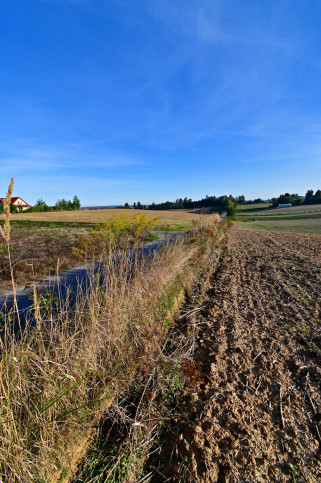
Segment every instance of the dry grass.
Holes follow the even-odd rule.
[[[145,261],[135,267],[134,276],[130,276],[131,266],[125,259],[111,269],[107,268],[104,290],[94,288],[83,294],[79,288],[78,301],[75,310],[70,311],[67,305],[60,305],[57,314],[54,309],[42,314],[40,300],[35,311],[37,327],[32,329],[28,328],[21,339],[16,339],[10,327],[10,318],[6,318],[6,326],[2,333],[0,377],[1,383],[0,396],[3,402],[1,409],[1,443],[0,469],[7,482],[38,475],[46,479],[55,473],[57,469],[68,466],[64,457],[72,440],[89,435],[93,422],[98,420],[102,411],[114,393],[116,387],[122,387],[132,376],[144,357],[148,344],[156,344],[155,322],[158,317],[158,308],[163,294],[186,265],[194,252],[187,253],[181,242],[158,254],[150,261]]]
[[[79,286],[76,304],[72,306],[54,295],[34,296],[34,321],[25,327],[23,332],[17,336],[15,315],[2,315],[0,374],[0,438],[1,442],[0,465],[0,474],[3,481],[11,482],[26,481],[58,481],[70,468],[74,450],[70,447],[83,445],[93,433],[94,426],[117,393],[129,385],[135,375],[151,357],[161,357],[160,341],[164,335],[164,326],[162,320],[169,308],[166,304],[170,292],[180,283],[182,288],[194,277],[191,268],[195,263],[202,262],[219,231],[218,218],[212,217],[212,223],[204,224],[193,232],[189,242],[179,241],[162,249],[151,257],[133,258],[111,256],[105,260],[102,276],[104,284],[97,284],[98,276],[93,274],[91,287],[85,291]]]
[[[103,222],[109,219],[114,215],[121,215],[125,213],[134,214],[142,214],[152,217],[160,217],[160,226],[167,225],[191,225],[193,220],[199,219],[199,215],[183,210],[170,211],[138,210],[106,209],[97,209],[93,210],[63,211],[54,212],[20,213],[12,214],[12,220],[24,220],[43,221],[56,222],[60,221],[65,222],[69,222],[98,223]]]
[[[72,268],[81,264],[82,259],[72,254],[72,247],[77,245],[77,241],[79,237],[85,235],[89,230],[85,228],[65,227],[55,227],[51,228],[22,226],[15,223],[11,228],[10,251],[15,280],[17,287],[23,286],[33,281],[45,278],[56,273],[57,263],[62,271]],[[12,287],[7,247],[5,242],[0,240],[0,293],[11,291]]]
[[[107,239],[110,234],[116,235],[122,225],[118,226],[114,219],[130,228],[130,232],[125,231],[124,235],[127,239],[130,235],[133,240],[138,237],[142,244],[149,230],[153,229],[157,222],[157,218],[151,219],[142,212],[133,216],[115,215],[104,224],[90,228],[83,224],[67,226],[54,223],[43,226],[32,223],[14,223],[11,228],[10,252],[8,251],[6,242],[0,240],[0,293],[11,291],[12,287],[9,258],[10,254],[15,276],[16,286],[23,286],[35,280],[43,279],[56,274],[57,266],[63,271],[83,264],[83,254],[80,249],[82,244],[91,237],[91,241],[95,243],[99,259],[102,249],[100,239]],[[78,247],[78,251],[71,248]]]

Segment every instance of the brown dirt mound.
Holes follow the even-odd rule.
[[[182,411],[180,422],[172,425],[169,432],[170,442],[163,449],[167,467],[161,471],[170,481],[203,482],[316,482],[321,481],[320,435],[321,431],[321,398],[320,394],[321,356],[320,300],[321,274],[321,237],[311,236],[234,230],[228,236],[202,310],[192,322],[198,326],[195,359],[201,370],[203,382],[190,393],[187,405],[188,411]]]

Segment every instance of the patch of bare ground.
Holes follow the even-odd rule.
[[[197,326],[195,360],[201,370],[201,381],[188,394],[186,403],[177,421],[168,428],[160,459],[165,462],[161,475],[151,481],[164,481],[205,482],[321,482],[320,436],[321,432],[321,330],[320,325],[321,237],[296,234],[284,234],[234,230],[227,235],[221,258],[214,274],[202,308],[191,322]]]
[[[80,258],[72,254],[72,246],[74,246],[80,233],[82,233],[87,229],[57,228],[33,228],[19,227],[15,226],[12,230],[10,247],[15,279],[17,286],[22,286],[32,281],[47,277],[56,273],[58,266],[60,270],[65,270],[71,268],[80,264]],[[0,293],[12,290],[10,271],[7,249],[6,245],[0,242]]]

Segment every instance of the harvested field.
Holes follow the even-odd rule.
[[[319,204],[304,205],[288,207],[284,208],[275,208],[267,209],[269,205],[265,206],[263,203],[259,209],[258,205],[256,210],[250,209],[252,205],[248,205],[249,209],[247,210],[243,207],[247,205],[239,205],[238,208],[239,211],[238,216],[249,216],[250,214],[245,211],[251,212],[251,217],[257,215],[263,216],[274,215],[305,215],[321,213],[321,205]]]
[[[135,210],[131,209],[127,210],[121,209],[82,209],[84,210],[70,211],[44,212],[34,213],[22,213],[12,214],[12,220],[28,220],[39,221],[60,222],[101,223],[111,218],[114,214],[121,215],[125,213],[132,215],[134,214],[147,215],[152,218],[159,217],[160,219],[159,226],[170,225],[187,225],[191,226],[193,220],[198,219],[200,215],[183,210],[171,210],[167,211],[147,210]]]
[[[189,322],[197,327],[195,346],[195,362],[201,373],[199,385],[188,392],[184,408],[167,430],[160,460],[166,462],[160,471],[172,481],[197,482],[321,482],[320,436],[321,432],[321,397],[320,393],[321,359],[320,297],[321,275],[321,236],[243,231],[233,229],[226,238],[202,308]],[[157,478],[152,481],[164,481],[163,477]]]
[[[237,209],[242,212],[251,211],[253,211],[258,210],[256,211],[264,210],[270,207],[272,207],[272,203],[266,202],[268,203],[252,203],[238,204]]]

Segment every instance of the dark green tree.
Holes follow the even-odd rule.
[[[58,211],[63,211],[68,209],[68,202],[63,197],[62,199],[58,199],[55,205],[55,210]]]
[[[228,218],[233,219],[235,218],[237,210],[236,211],[236,206],[234,202],[229,198],[228,198],[225,204],[225,207],[227,215]]]
[[[57,201],[55,205],[55,210],[58,211],[69,211],[76,210],[80,209],[80,202],[79,198],[75,195],[72,201],[71,200],[67,200],[63,198],[58,200]]]
[[[284,204],[293,203],[294,197],[297,195],[295,194],[286,193],[281,195],[280,194],[278,201],[279,204]]]
[[[48,207],[44,200],[42,198],[38,198],[35,204],[35,205],[28,209],[32,212],[42,212],[47,211]]]
[[[81,206],[81,204],[80,200],[77,195],[75,195],[72,202],[72,209],[75,210],[79,210]]]
[[[305,197],[305,203],[309,203],[308,204],[312,202],[313,201],[313,197],[314,191],[311,189],[307,191]]]
[[[38,200],[37,198],[36,204],[33,206],[41,206],[45,208],[47,205],[45,201],[41,198],[39,198]]]

